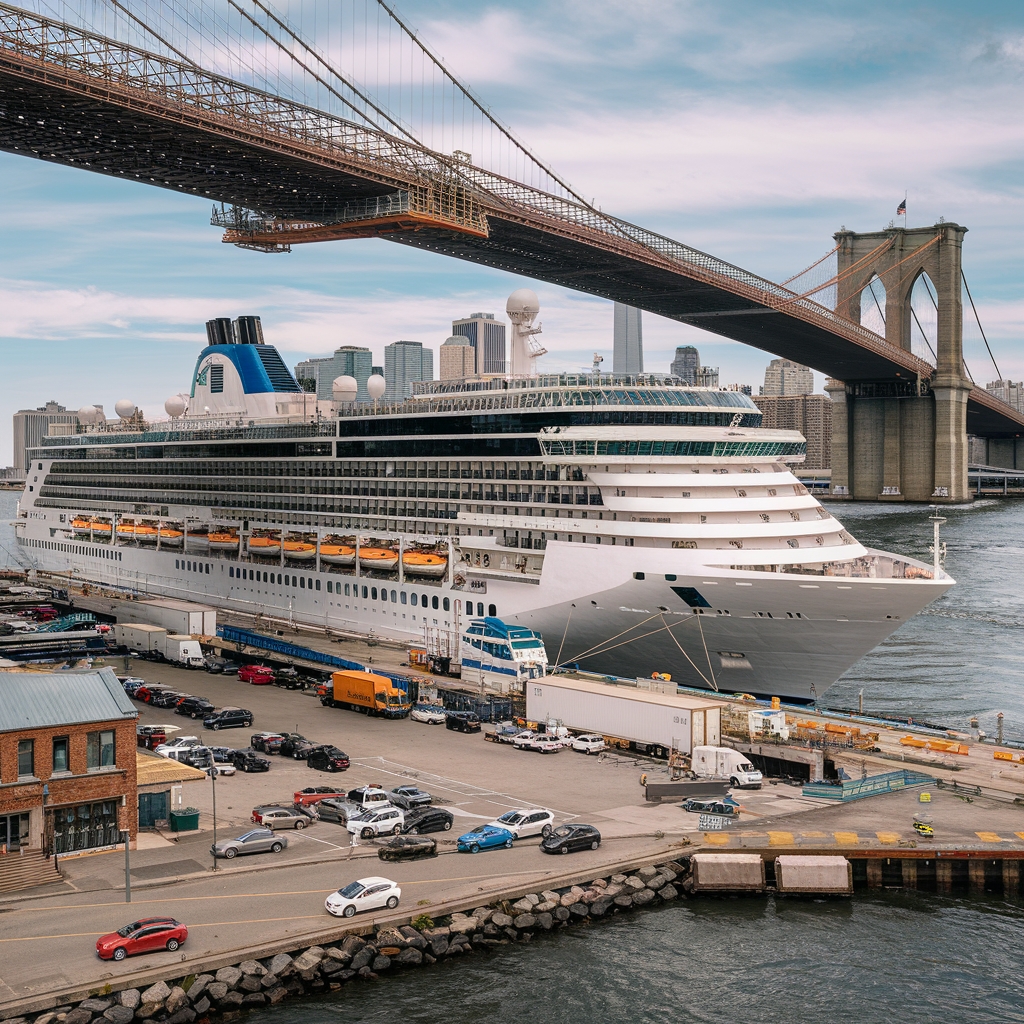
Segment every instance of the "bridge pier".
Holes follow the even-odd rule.
[[[971,500],[967,479],[967,399],[971,386],[964,374],[962,354],[961,249],[966,227],[942,223],[927,228],[858,234],[845,231],[837,233],[839,265],[837,311],[851,320],[860,321],[862,292],[876,276],[886,288],[885,317],[887,343],[911,351],[911,294],[917,278],[926,274],[935,288],[937,304],[936,373],[929,379],[885,381],[829,380],[825,387],[833,402],[832,496],[839,499],[873,501],[962,502]]]

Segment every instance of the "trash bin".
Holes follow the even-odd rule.
[[[181,811],[171,811],[169,818],[171,831],[178,832],[197,830],[200,811],[196,808],[186,808]]]

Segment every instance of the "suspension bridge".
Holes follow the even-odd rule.
[[[161,0],[31,0],[18,6],[0,2],[0,149],[193,195],[209,201],[225,241],[271,254],[305,243],[374,237],[489,266],[628,304],[805,364],[829,375],[837,422],[833,475],[835,496],[874,497],[881,493],[918,500],[957,501],[967,497],[966,433],[1009,442],[1015,466],[1024,416],[972,382],[963,360],[960,250],[966,228],[946,223],[909,231],[895,227],[873,236],[840,231],[822,282],[823,261],[781,286],[699,250],[605,213],[551,170],[487,110],[384,0]],[[936,335],[932,361],[913,352],[910,291],[922,274],[935,284]],[[862,297],[877,279],[885,288],[884,336],[861,323]]]

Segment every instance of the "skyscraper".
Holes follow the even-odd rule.
[[[315,381],[315,392],[320,400],[330,401],[333,397],[332,384],[338,376],[351,376],[356,379],[358,387],[356,400],[360,402],[369,402],[369,395],[366,389],[366,383],[372,372],[372,354],[369,348],[353,346],[341,346],[329,357],[309,359],[295,365],[295,378],[301,382],[305,379]]]
[[[616,302],[614,302],[614,327],[613,372],[617,374],[628,374],[633,375],[643,373],[643,356],[641,310]]]
[[[414,382],[428,381],[433,379],[433,354],[431,349],[425,347],[419,342],[401,340],[385,347],[385,360],[384,375],[386,383],[385,399],[391,401],[402,401],[412,394],[412,386]]]
[[[798,430],[807,441],[804,468],[808,470],[829,469],[831,464],[832,428],[832,404],[829,396],[812,394],[781,397],[756,396],[753,400],[763,414],[762,426],[768,429]]]
[[[801,395],[808,395],[814,393],[814,383],[813,372],[807,367],[787,359],[772,359],[765,372],[765,381],[762,394],[767,397],[777,397]]]
[[[42,438],[48,435],[51,424],[59,424],[71,427],[78,424],[77,412],[68,410],[63,406],[54,401],[49,401],[45,405],[34,410],[20,410],[13,415],[13,466],[19,478],[25,477],[27,470],[27,450],[41,445]]]
[[[474,376],[476,372],[475,360],[476,356],[475,350],[465,336],[454,335],[446,340],[440,347],[439,360],[439,376],[441,380],[459,380]]]
[[[680,346],[675,349],[675,357],[670,366],[670,374],[691,384],[695,384],[701,367],[699,351],[693,346]]]
[[[481,375],[490,374],[504,374],[506,370],[506,324],[496,321],[493,314],[478,312],[452,323],[452,335],[467,337],[475,352],[476,373]]]

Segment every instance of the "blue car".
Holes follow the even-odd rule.
[[[460,836],[457,842],[457,847],[460,852],[477,853],[484,849],[503,847],[512,848],[515,838],[514,834],[506,829],[489,825],[483,825],[477,829]]]

